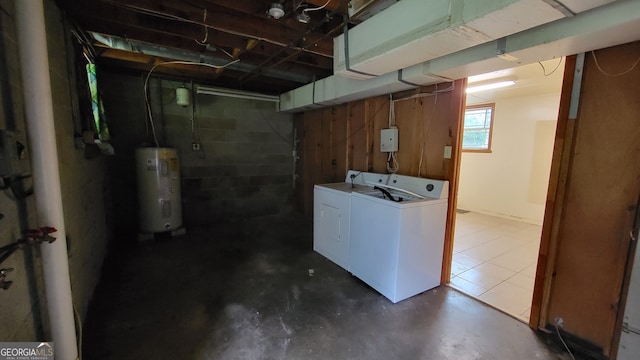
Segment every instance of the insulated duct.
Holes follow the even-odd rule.
[[[551,59],[640,40],[640,0],[628,0],[615,2],[546,24],[412,66],[366,80],[360,80],[334,75],[291,91],[281,95],[280,111],[296,112],[348,102],[422,86],[434,84]]]
[[[494,40],[569,16],[608,3],[614,0],[592,0],[588,1],[566,0],[560,5],[557,1],[549,0],[403,0],[342,34],[334,39],[334,74],[359,79],[366,79],[388,73]]]

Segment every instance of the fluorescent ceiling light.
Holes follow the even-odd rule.
[[[500,81],[501,80],[515,80],[514,72],[515,69],[511,68],[511,69],[498,70],[493,72],[476,75],[468,76],[467,81],[468,79],[468,84],[484,83]]]
[[[516,84],[516,78],[511,78],[507,79],[503,78],[501,79],[496,79],[492,81],[488,82],[475,83],[471,86],[467,87],[466,93],[474,93],[482,91],[497,89],[506,87],[511,86]]]
[[[197,94],[215,95],[220,96],[248,99],[254,100],[275,102],[279,102],[280,100],[279,96],[268,95],[259,93],[241,91],[219,88],[201,86],[197,86],[196,91]]]

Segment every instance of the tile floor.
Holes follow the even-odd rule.
[[[454,253],[452,261],[451,286],[523,321],[528,323],[542,226],[471,212],[457,214],[454,244]]]

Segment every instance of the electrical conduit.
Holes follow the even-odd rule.
[[[34,189],[39,226],[53,226],[58,230],[55,236],[57,240],[41,247],[47,301],[51,332],[53,338],[56,360],[74,360],[78,358],[69,272],[57,150],[50,79],[43,0],[15,0],[17,30],[22,77],[28,133],[30,143]]]

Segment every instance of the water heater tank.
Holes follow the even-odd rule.
[[[136,153],[137,180],[139,211],[139,231],[145,233],[150,233],[176,230],[182,226],[182,212],[181,203],[179,162],[177,150],[172,148],[137,148]]]

